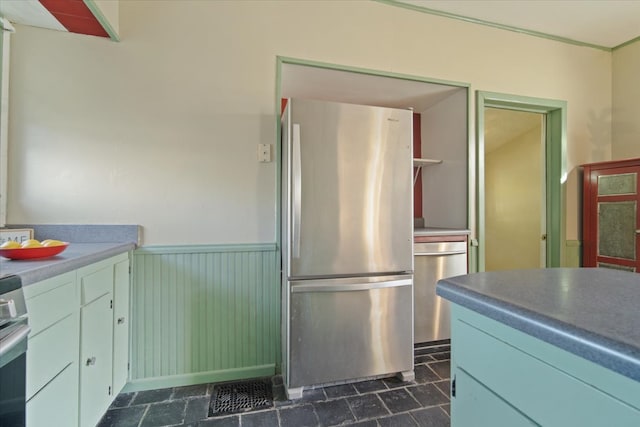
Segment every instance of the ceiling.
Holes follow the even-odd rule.
[[[387,0],[417,10],[504,28],[591,45],[597,47],[610,49],[640,37],[640,0]],[[1,0],[0,5],[0,14],[12,22],[65,31],[109,37],[89,10],[85,2],[78,0]]]
[[[104,37],[109,37],[108,33],[85,2],[78,0],[0,0],[0,15],[11,22],[43,28],[74,33]]]
[[[634,0],[427,0],[393,0],[398,3],[402,3],[429,12],[461,19],[469,19],[490,25],[495,24],[517,30],[558,38],[605,48],[613,48],[634,39],[640,37],[640,0]]]

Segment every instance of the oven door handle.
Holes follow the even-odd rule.
[[[0,340],[0,358],[7,354],[15,347],[25,339],[26,339],[31,329],[28,325],[22,325],[13,332]]]

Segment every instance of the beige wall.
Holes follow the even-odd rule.
[[[640,40],[618,49],[613,52],[613,98],[612,155],[612,159],[616,160],[628,158],[640,157]]]
[[[536,268],[541,266],[540,245],[542,209],[542,194],[543,188],[541,148],[542,148],[542,121],[540,126],[518,136],[494,150],[485,154],[485,246],[485,271],[493,271],[511,269]]]
[[[9,204],[7,221],[13,223],[138,223],[144,226],[145,244],[177,244],[271,242],[276,239],[276,163],[257,163],[257,143],[276,143],[276,59],[277,55],[383,71],[470,83],[472,95],[477,89],[568,101],[568,167],[571,172],[578,164],[609,159],[612,151],[606,116],[611,109],[611,53],[411,11],[377,2],[277,1],[129,1],[120,2],[120,44],[99,38],[18,26],[13,41],[11,61]],[[568,187],[567,239],[578,238],[577,187]],[[594,118],[599,118],[593,135]]]

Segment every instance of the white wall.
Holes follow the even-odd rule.
[[[467,89],[459,89],[458,91],[425,111],[420,112],[421,122],[421,149],[422,157],[441,160],[443,163],[422,167],[422,175],[423,215],[426,227],[468,228],[468,164],[467,160],[468,134],[466,125],[467,119]]]
[[[612,147],[612,158],[616,160],[629,158],[640,157],[640,40],[618,49],[613,52],[613,106]]]
[[[471,89],[568,100],[568,169],[582,163],[610,158],[610,135],[603,134],[596,143],[602,149],[594,152],[589,124],[611,109],[611,53],[425,14],[377,2],[277,1],[129,1],[120,2],[120,44],[99,38],[18,26],[12,44],[8,223],[138,223],[144,226],[145,244],[175,244],[273,242],[276,238],[276,163],[257,164],[256,144],[276,142],[276,55],[286,56],[355,67],[471,83]],[[577,202],[568,212],[567,238],[577,238]],[[577,201],[577,189],[570,187],[567,198]]]

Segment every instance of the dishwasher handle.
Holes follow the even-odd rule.
[[[461,251],[451,251],[431,252],[415,252],[414,255],[417,256],[432,256],[451,255],[458,255],[458,254],[462,255],[467,253],[465,249]]]

